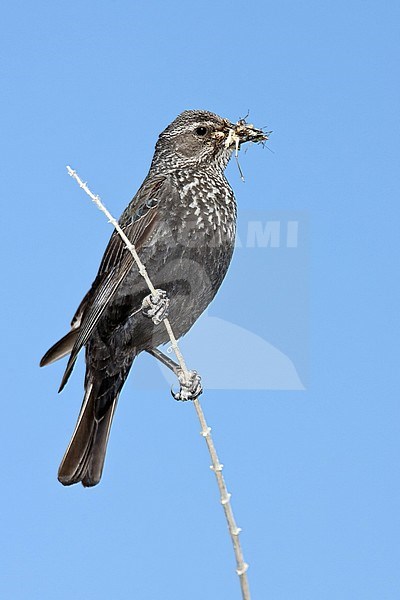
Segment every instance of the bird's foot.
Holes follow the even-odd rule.
[[[154,324],[157,325],[163,321],[167,317],[169,308],[169,304],[170,302],[165,291],[157,289],[155,294],[150,294],[144,298],[142,304],[141,308],[142,312],[146,317],[151,318]]]
[[[180,384],[180,388],[179,392],[175,393],[171,389],[171,393],[175,400],[184,401],[197,399],[196,398],[202,393],[203,389],[201,383],[201,379],[196,371],[188,371],[188,379],[185,375],[184,371],[181,369],[177,369],[176,374],[178,378]]]

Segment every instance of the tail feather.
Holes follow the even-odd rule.
[[[120,392],[128,375],[135,355],[127,358],[119,370],[110,358],[108,348],[100,345],[96,349],[98,368],[100,364],[100,370],[94,368],[87,363],[87,368],[85,382],[85,393],[78,419],[70,442],[59,467],[58,478],[63,485],[68,486],[81,482],[87,488],[98,484],[102,475],[110,431]],[[71,331],[49,349],[41,360],[40,367],[49,364],[72,352],[79,334],[80,322],[73,323]],[[59,392],[63,388],[72,369],[67,368]]]
[[[97,429],[94,435],[92,449],[88,458],[86,471],[82,479],[82,485],[85,487],[90,487],[98,484],[101,478],[104,465],[105,455],[112,422],[117,403],[117,397],[112,404],[106,416],[102,418],[100,422],[97,423]]]
[[[62,460],[58,473],[58,478],[61,483],[66,486],[81,482],[86,487],[90,487],[99,483],[102,474],[110,429],[118,399],[119,393],[112,400],[100,419],[96,418],[95,412],[96,388],[91,383],[87,388],[78,420],[69,445]]]

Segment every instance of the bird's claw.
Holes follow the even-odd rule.
[[[156,295],[150,294],[143,299],[141,309],[144,316],[151,318],[154,324],[157,325],[163,321],[167,317],[169,308],[169,304],[170,302],[165,291],[157,289],[156,291]]]
[[[176,372],[180,385],[180,391],[175,393],[171,388],[171,393],[175,400],[184,401],[197,399],[196,398],[202,393],[203,389],[201,383],[201,378],[196,371],[189,371],[187,372],[189,376],[187,379],[184,372],[180,369]]]

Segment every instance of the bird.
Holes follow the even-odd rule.
[[[237,210],[234,194],[225,176],[224,171],[234,151],[247,141],[262,142],[268,138],[266,133],[241,119],[236,124],[207,110],[185,110],[173,120],[159,136],[149,171],[138,191],[120,217],[119,225],[135,247],[158,293],[151,295],[129,252],[116,231],[112,234],[91,287],[81,302],[71,322],[71,330],[49,349],[40,361],[40,367],[70,355],[59,391],[63,389],[71,373],[80,350],[84,348],[86,365],[84,397],[74,432],[58,470],[58,480],[66,486],[81,482],[85,488],[99,484],[102,475],[111,425],[121,391],[136,357],[144,350],[171,367],[171,361],[156,348],[170,340],[162,321],[167,315],[177,339],[186,334],[215,296],[227,272],[234,251]],[[181,382],[181,393],[176,395],[176,399],[193,399],[201,393],[200,378],[192,371],[193,379],[189,382]]]

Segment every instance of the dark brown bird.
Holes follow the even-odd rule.
[[[208,111],[184,111],[159,136],[149,172],[141,187],[118,221],[125,233],[134,245],[155,287],[165,292],[170,303],[168,317],[177,338],[185,334],[215,296],[228,269],[234,246],[236,219],[236,205],[233,193],[224,175],[224,170],[235,148],[248,141],[260,142],[266,139],[266,134],[241,120],[236,125]],[[146,350],[159,355],[157,347],[170,339],[162,322],[168,308],[164,293],[159,299],[151,297],[144,281],[118,234],[113,232],[91,288],[82,301],[71,323],[71,330],[45,354],[40,364],[47,365],[66,355],[70,356],[60,387],[61,392],[69,377],[79,352],[85,346],[86,357],[85,394],[76,427],[59,469],[58,478],[64,486],[80,482],[85,486],[95,486],[101,479],[110,428],[120,392],[136,356]],[[181,398],[195,397],[201,390],[197,381]]]

